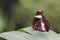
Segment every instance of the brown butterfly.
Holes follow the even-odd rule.
[[[43,14],[43,11],[42,10],[38,10],[34,17],[33,22],[33,26],[31,27],[35,30],[43,32],[47,31],[48,32],[50,28],[50,23],[49,22]]]

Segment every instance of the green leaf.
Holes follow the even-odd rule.
[[[17,31],[22,32],[29,34],[32,34],[28,32],[25,30],[21,29]]]

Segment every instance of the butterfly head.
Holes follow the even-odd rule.
[[[34,15],[43,15],[43,10],[38,10],[36,14]]]
[[[42,18],[43,12],[42,10],[38,10],[36,14],[35,13],[35,18],[40,18],[38,19]]]

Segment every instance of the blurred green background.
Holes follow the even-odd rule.
[[[3,17],[2,14],[3,16],[3,11],[1,9],[0,14],[0,32],[2,32],[6,29],[9,29],[13,30],[16,25],[15,22],[25,27],[30,26],[32,26],[32,22],[34,14],[35,14],[38,9],[42,9],[44,12],[44,14],[50,22],[51,24],[51,29],[56,32],[59,33],[60,33],[60,0],[18,0],[19,2],[20,3],[12,7],[12,16],[11,21],[9,25],[10,28],[8,28],[7,24],[8,25],[6,18]]]

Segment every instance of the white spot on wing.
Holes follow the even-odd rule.
[[[36,15],[35,18],[42,18],[42,16],[40,15]]]
[[[43,31],[45,31],[44,23],[42,22],[41,21],[41,26]]]

